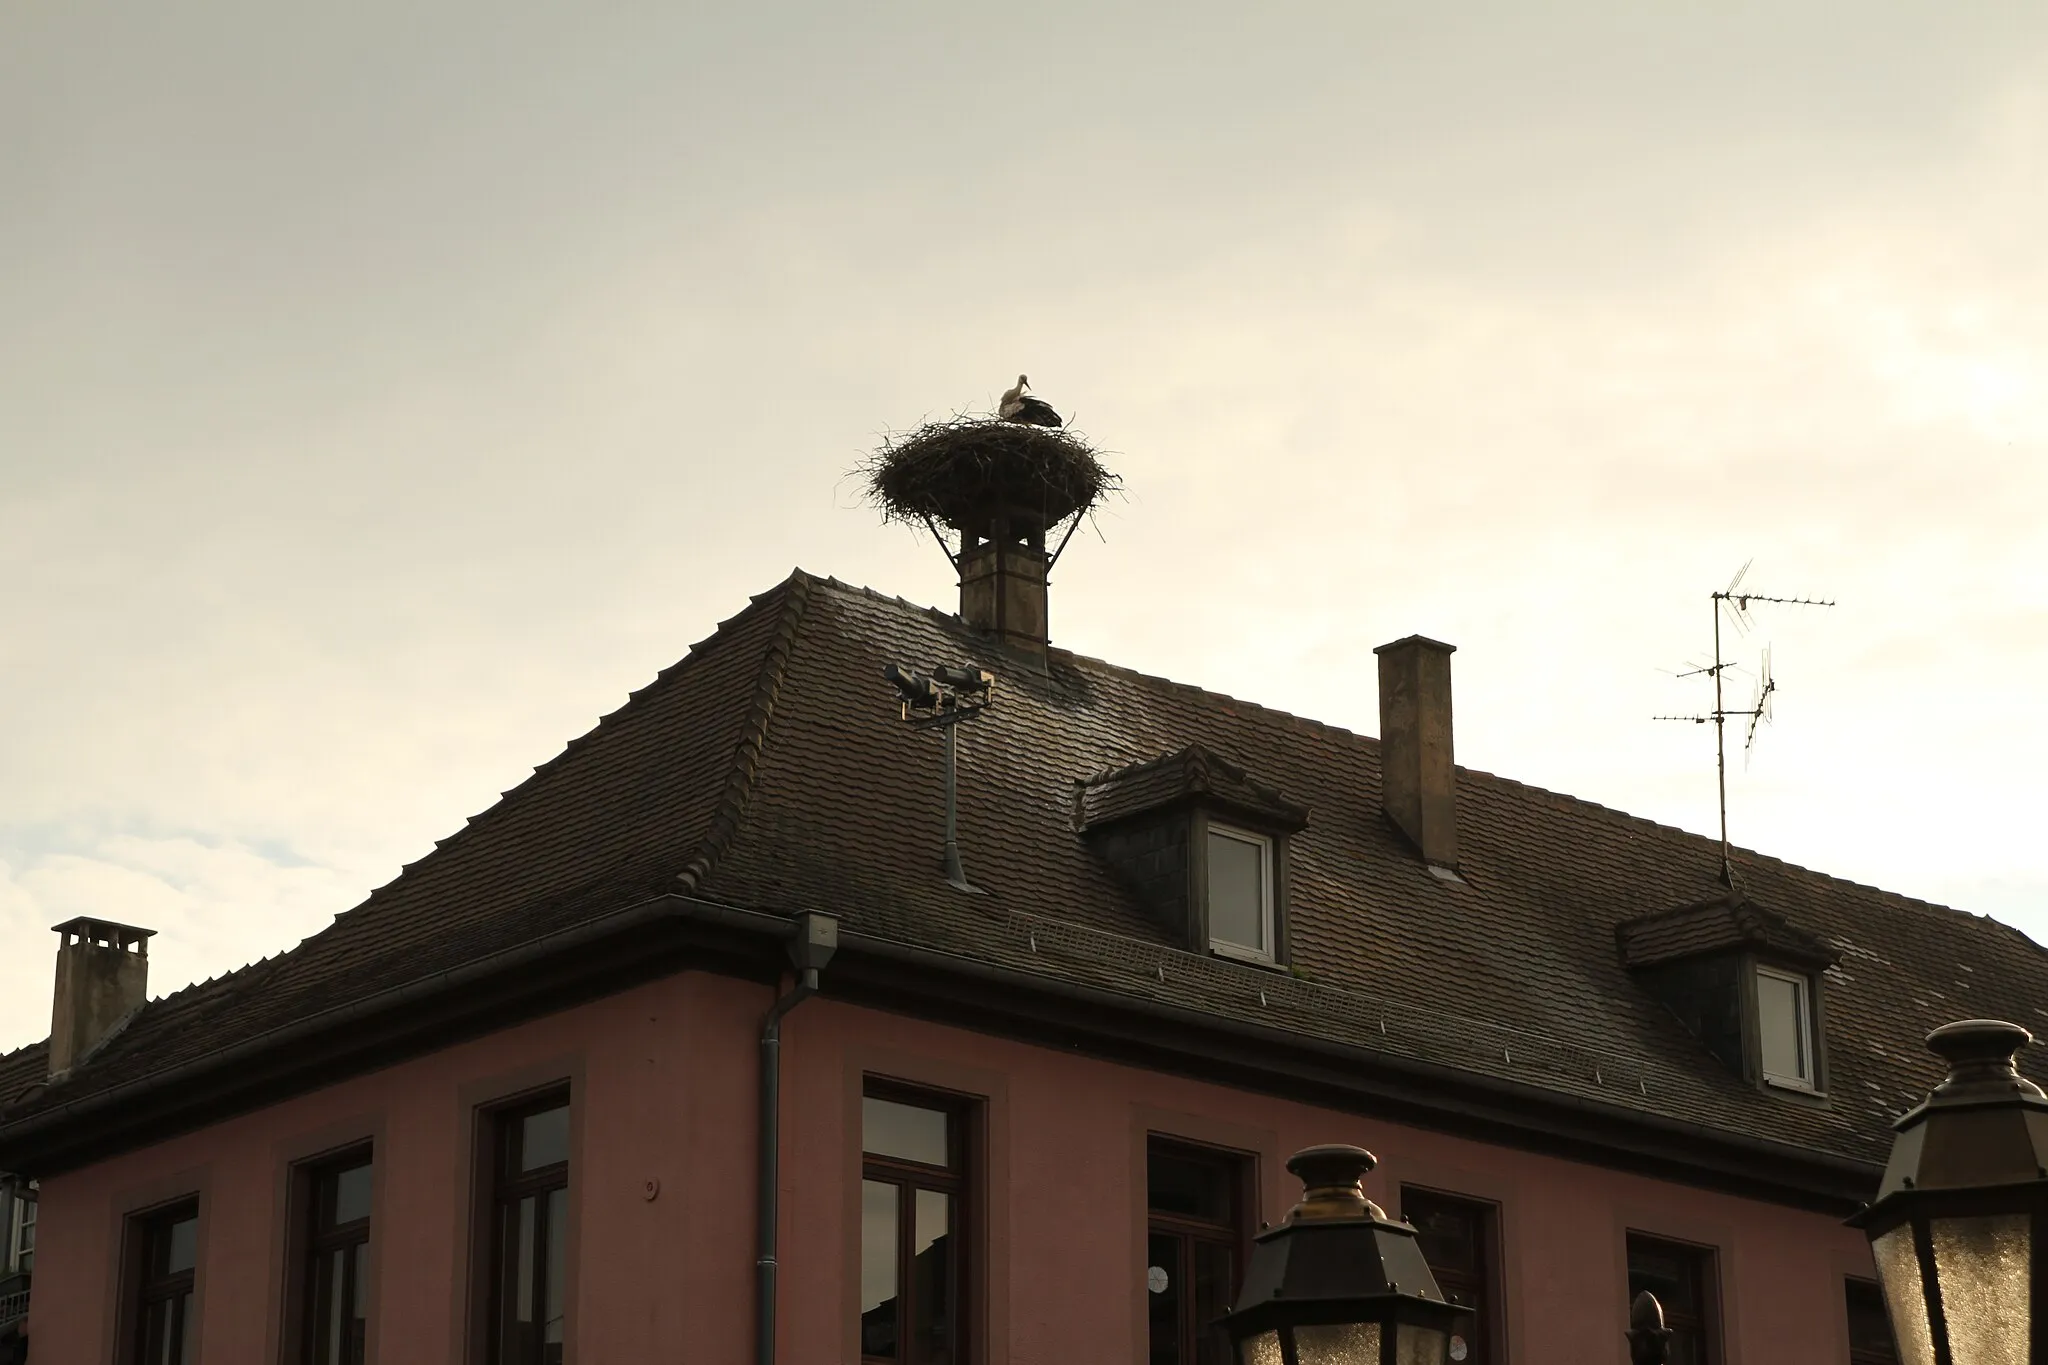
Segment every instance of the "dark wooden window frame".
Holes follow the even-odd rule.
[[[1505,1360],[1506,1333],[1504,1264],[1501,1252],[1500,1202],[1422,1184],[1405,1184],[1401,1186],[1402,1218],[1412,1223],[1411,1206],[1413,1201],[1436,1202],[1444,1205],[1461,1206],[1479,1216],[1481,1246],[1479,1250],[1480,1268],[1475,1278],[1483,1297],[1481,1310],[1477,1315],[1480,1351],[1467,1358],[1471,1365],[1498,1365]]]
[[[123,1233],[120,1316],[117,1333],[117,1359],[123,1365],[144,1365],[148,1347],[147,1332],[152,1306],[167,1300],[184,1300],[172,1313],[181,1340],[193,1335],[186,1316],[197,1303],[197,1270],[203,1248],[195,1226],[194,1267],[153,1278],[150,1269],[158,1238],[167,1235],[171,1226],[200,1216],[200,1200],[196,1194],[129,1214],[124,1220]],[[172,1358],[181,1365],[196,1365],[196,1360],[184,1360],[182,1345]]]
[[[1847,1359],[1850,1365],[1901,1365],[1895,1340],[1891,1337],[1889,1319],[1879,1283],[1865,1276],[1845,1275],[1842,1279],[1845,1332],[1849,1347]],[[1883,1352],[1856,1349],[1853,1327],[1849,1320],[1849,1297],[1858,1290],[1866,1291],[1874,1300],[1878,1317],[1886,1324],[1888,1349]]]
[[[572,1088],[563,1083],[516,1095],[479,1110],[475,1141],[472,1244],[480,1253],[472,1267],[472,1331],[467,1359],[486,1365],[503,1365],[502,1346],[505,1324],[502,1318],[511,1273],[502,1234],[502,1210],[529,1196],[569,1188],[573,1175],[575,1125]],[[533,1172],[509,1171],[513,1141],[524,1118],[559,1107],[571,1107],[570,1128],[572,1149],[568,1159]],[[565,1266],[562,1294],[565,1318],[564,1355],[568,1356],[569,1275]],[[546,1257],[534,1257],[535,1295],[542,1293]],[[545,1246],[545,1239],[537,1228],[536,1243]],[[545,1219],[544,1201],[537,1212]]]
[[[976,1315],[980,1305],[976,1285],[975,1235],[979,1224],[974,1163],[979,1144],[976,1140],[979,1103],[973,1097],[870,1076],[863,1083],[862,1096],[947,1113],[949,1121],[946,1169],[866,1152],[864,1135],[860,1135],[860,1178],[897,1184],[899,1346],[906,1339],[900,1324],[911,1315],[907,1310],[915,1282],[913,1264],[915,1191],[923,1189],[948,1193],[953,1201],[950,1282],[954,1319],[954,1365],[969,1365],[977,1358]],[[895,1359],[862,1355],[860,1360],[877,1365],[926,1365],[903,1352]]]
[[[1256,1154],[1195,1142],[1169,1134],[1153,1133],[1147,1134],[1147,1181],[1145,1215],[1146,1237],[1158,1232],[1230,1246],[1233,1254],[1234,1281],[1228,1296],[1234,1302],[1251,1252],[1253,1230],[1250,1212],[1257,1205]],[[1231,1205],[1227,1224],[1152,1209],[1150,1199],[1149,1160],[1155,1152],[1229,1167]],[[1181,1340],[1189,1344],[1199,1335],[1201,1325],[1192,1321],[1195,1310],[1193,1294],[1187,1295]],[[1140,1283],[1139,1293],[1149,1293],[1148,1287]]]
[[[294,1365],[316,1359],[313,1340],[315,1287],[318,1262],[330,1251],[370,1240],[374,1214],[346,1225],[321,1227],[324,1218],[325,1180],[338,1172],[374,1161],[374,1144],[363,1142],[292,1164],[289,1187],[289,1224],[284,1312],[280,1337],[284,1363]]]
[[[1634,1251],[1637,1245],[1679,1254],[1690,1263],[1694,1280],[1694,1294],[1700,1304],[1696,1318],[1681,1305],[1665,1304],[1666,1326],[1680,1333],[1695,1326],[1699,1329],[1702,1348],[1700,1365],[1721,1365],[1725,1358],[1725,1343],[1720,1284],[1720,1253],[1717,1247],[1632,1228],[1626,1232],[1624,1273],[1633,1276]]]

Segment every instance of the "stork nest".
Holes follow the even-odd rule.
[[[1097,451],[1074,431],[963,415],[927,423],[906,433],[894,434],[854,472],[865,482],[867,499],[880,510],[885,521],[935,521],[958,527],[975,525],[997,511],[1029,509],[1043,516],[1047,527],[1086,513],[1122,482],[1104,466]]]

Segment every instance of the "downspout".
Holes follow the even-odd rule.
[[[820,973],[837,947],[837,919],[821,912],[805,912],[797,917],[797,933],[787,946],[798,975],[794,985],[777,999],[764,1020],[760,1041],[757,1256],[757,1365],[774,1365],[776,1350],[779,1202],[779,1115],[781,1022],[788,1013],[819,991]]]

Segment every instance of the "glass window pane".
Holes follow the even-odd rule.
[[[1929,1222],[1938,1286],[1954,1359],[1958,1362],[2021,1362],[2029,1359],[2031,1282],[2029,1214],[2011,1214],[1995,1216],[1936,1218]]]
[[[1263,952],[1269,951],[1265,922],[1266,885],[1265,846],[1212,830],[1207,841],[1209,929],[1211,941]]]
[[[1757,978],[1758,1009],[1763,1068],[1766,1075],[1773,1078],[1803,1082],[1811,1082],[1803,1003],[1804,986],[1800,981],[1759,971]]]
[[[1185,1277],[1181,1261],[1182,1237],[1171,1233],[1153,1232],[1148,1237],[1145,1276],[1149,1330],[1148,1365],[1192,1365],[1183,1356],[1183,1336]]]
[[[920,1189],[914,1192],[915,1237],[912,1251],[911,1336],[922,1344],[916,1357],[930,1365],[950,1365],[954,1358],[953,1342],[954,1324],[952,1196],[940,1191]]]
[[[512,1261],[516,1278],[513,1300],[515,1322],[530,1324],[534,1316],[533,1289],[537,1199],[530,1196],[519,1201],[516,1212],[515,1251]]]
[[[1190,1246],[1192,1266],[1192,1289],[1195,1311],[1192,1326],[1196,1344],[1196,1359],[1199,1365],[1230,1365],[1229,1339],[1218,1324],[1219,1319],[1231,1309],[1234,1289],[1235,1253],[1228,1244],[1195,1240]]]
[[[518,1169],[523,1173],[568,1160],[569,1142],[569,1107],[564,1105],[543,1112],[526,1116],[520,1124]]]
[[[371,1166],[368,1162],[333,1174],[332,1223],[339,1224],[352,1222],[368,1217],[370,1212]]]
[[[328,1262],[323,1270],[325,1293],[322,1306],[323,1329],[319,1345],[321,1360],[336,1365],[345,1365],[346,1322],[349,1314],[345,1312],[342,1298],[346,1282],[347,1263],[351,1256],[347,1249],[338,1249],[322,1259]]]
[[[1845,1307],[1852,1365],[1897,1365],[1898,1358],[1881,1294],[1877,1285],[1868,1281],[1848,1279],[1845,1283]]]
[[[174,1339],[176,1343],[176,1350],[172,1358],[174,1365],[186,1365],[194,1360],[191,1341],[193,1328],[192,1295],[188,1290],[174,1301],[175,1315]]]
[[[910,1105],[869,1096],[863,1100],[863,1150],[867,1153],[940,1167],[949,1166],[950,1116],[944,1111]]]
[[[162,1267],[164,1273],[176,1273],[194,1268],[196,1260],[197,1215],[181,1219],[169,1226],[164,1239],[165,1258]]]
[[[1233,1173],[1228,1160],[1211,1160],[1155,1147],[1148,1154],[1148,1207],[1153,1211],[1228,1225],[1233,1218]]]
[[[352,1287],[349,1337],[346,1358],[349,1365],[362,1365],[366,1352],[367,1328],[366,1283],[368,1267],[368,1243],[363,1241],[353,1247],[350,1280]]]
[[[884,1182],[862,1181],[861,1268],[862,1303],[861,1348],[863,1355],[897,1359],[898,1230],[899,1186]]]
[[[566,1242],[566,1189],[555,1189],[547,1195],[544,1315],[543,1342],[555,1348],[548,1359],[558,1359],[564,1338],[564,1289]]]

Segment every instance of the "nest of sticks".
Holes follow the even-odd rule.
[[[957,416],[929,422],[909,432],[893,435],[855,471],[864,481],[867,500],[880,510],[885,521],[941,523],[957,527],[975,525],[1001,509],[1029,509],[1041,515],[1047,527],[1089,512],[1105,495],[1120,488],[1120,479],[1105,467],[1097,451],[1074,431],[978,417]]]

